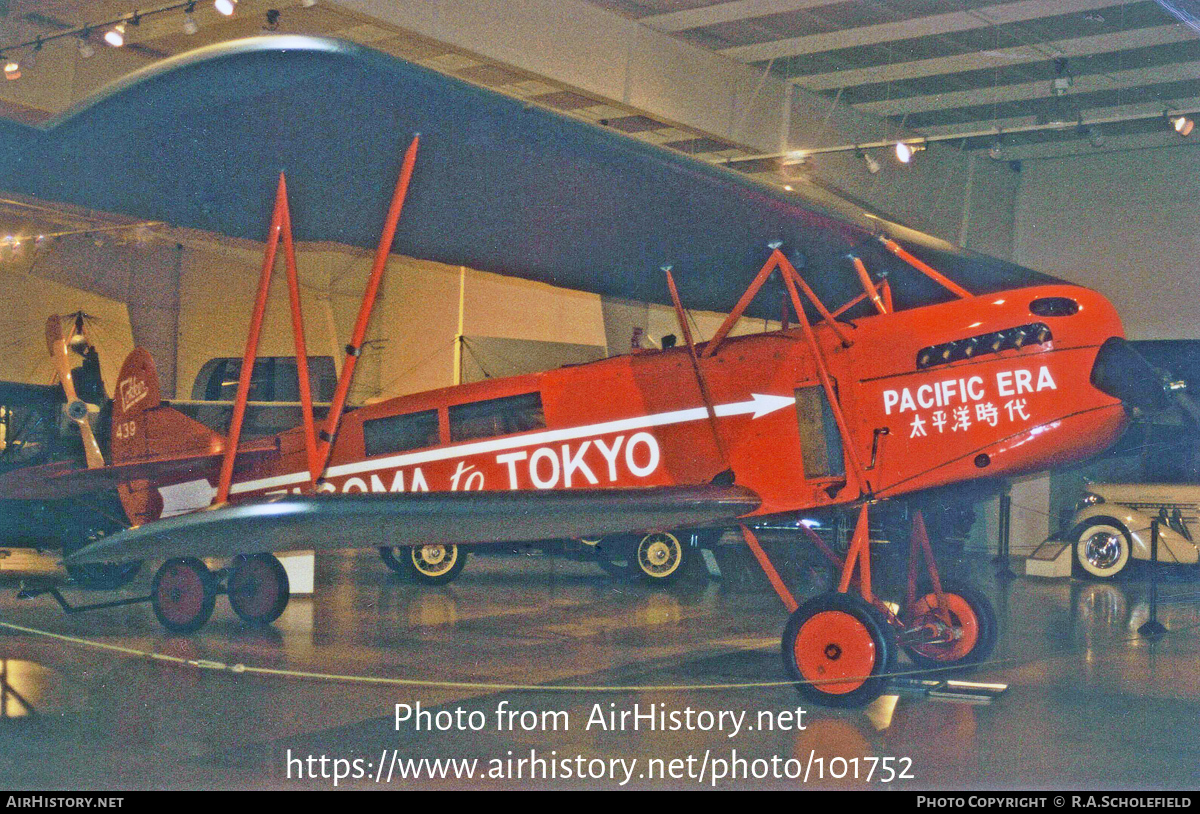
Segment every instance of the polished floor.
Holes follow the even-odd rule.
[[[865,710],[839,711],[803,704],[791,686],[696,688],[776,682],[783,678],[777,646],[786,614],[744,551],[726,547],[719,552],[723,578],[710,581],[699,567],[670,590],[628,583],[588,563],[547,556],[474,556],[457,583],[436,589],[408,584],[388,572],[373,552],[339,554],[319,560],[316,597],[294,600],[280,620],[267,630],[243,627],[222,600],[211,624],[187,638],[164,635],[146,605],[64,616],[49,599],[15,600],[16,576],[0,585],[0,621],[74,637],[74,642],[0,627],[0,785],[6,788],[333,788],[335,772],[340,786],[426,788],[716,787],[1075,788],[1196,788],[1200,779],[1200,582],[1192,570],[1172,572],[1162,587],[1160,617],[1171,632],[1154,644],[1136,634],[1148,611],[1146,582],[1139,578],[1112,584],[1023,578],[996,582],[990,560],[977,554],[944,565],[979,582],[995,601],[1004,633],[992,659],[975,678],[1009,685],[1007,692],[986,706],[907,693],[885,695]],[[669,731],[599,726],[598,717],[636,709],[674,713],[709,731]],[[475,760],[475,778],[401,779],[421,758]],[[281,672],[268,674],[196,667],[88,646],[85,642]],[[780,569],[799,594],[822,589],[828,574],[799,560]],[[396,706],[420,703],[427,732],[396,721]],[[383,679],[397,684],[308,677],[297,672]],[[555,689],[499,689],[478,684],[554,685]],[[739,712],[746,712],[740,732],[730,729]],[[497,709],[518,713],[498,725]],[[75,590],[72,599],[97,599]]]

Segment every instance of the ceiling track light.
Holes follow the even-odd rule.
[[[1194,122],[1190,117],[1182,116],[1177,116],[1170,119],[1171,125],[1175,132],[1182,137],[1186,137],[1190,135],[1194,128]]]
[[[1002,133],[998,131],[995,139],[989,147],[988,152],[989,158],[995,161],[1001,161],[1005,159],[1004,142],[1004,137]]]
[[[18,80],[21,76],[21,67],[19,62],[15,59],[9,59],[0,53],[0,60],[4,65],[4,72],[6,80]]]
[[[199,30],[199,26],[194,17],[195,2],[191,2],[184,8],[184,20],[182,25],[182,29],[185,34],[190,36],[196,34]]]
[[[854,153],[863,160],[869,173],[873,175],[877,173],[881,170],[882,166],[879,161],[869,154],[860,149],[856,148]]]
[[[217,12],[224,16],[232,16],[236,10],[237,0],[215,0],[214,7]]]
[[[909,143],[902,140],[896,142],[895,147],[895,153],[897,160],[904,164],[909,164],[916,153],[925,149],[924,143]]]
[[[123,21],[106,32],[103,37],[106,43],[115,48],[121,48],[125,43],[125,34],[126,24]]]

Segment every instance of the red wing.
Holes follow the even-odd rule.
[[[741,486],[709,486],[595,490],[487,492],[452,492],[290,496],[244,502],[172,517],[112,535],[82,549],[65,559],[71,564],[185,557],[223,557],[261,552],[434,544],[498,543],[567,538],[726,524],[760,506],[759,496]]]
[[[54,500],[109,490],[134,481],[147,479],[166,484],[207,477],[215,479],[223,456],[222,452],[216,452],[129,462],[90,469],[81,469],[69,462],[56,462],[39,466],[16,469],[0,476],[0,499]],[[278,450],[272,445],[240,449],[237,458],[238,470],[276,455]]]

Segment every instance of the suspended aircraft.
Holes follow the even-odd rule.
[[[165,404],[149,354],[138,348],[127,358],[115,386],[110,463],[0,480],[0,495],[23,496],[118,490],[130,525],[66,557],[71,565],[163,560],[147,597],[165,628],[194,632],[207,621],[221,592],[245,621],[269,624],[288,603],[288,580],[274,552],[354,547],[404,548],[432,572],[459,568],[460,545],[628,534],[678,540],[676,530],[737,527],[790,614],[781,641],[784,666],[806,698],[832,705],[860,705],[881,694],[901,649],[918,665],[949,668],[985,660],[999,631],[987,597],[971,586],[941,580],[920,521],[915,522],[905,598],[897,610],[873,591],[868,528],[872,504],[931,487],[1033,472],[1093,455],[1114,441],[1127,423],[1110,360],[1123,346],[1121,322],[1111,304],[1097,292],[951,246],[815,189],[789,193],[356,46],[311,38],[271,37],[213,47],[150,67],[36,133],[0,133],[28,151],[7,177],[24,193],[244,237],[269,237],[230,430],[219,435]],[[584,289],[673,304],[683,344],[530,375],[457,386],[346,410],[345,400],[388,254],[392,251]],[[317,426],[302,362],[303,425],[273,438],[241,443],[240,430],[272,268],[283,246],[298,361],[306,358],[292,235],[364,244],[366,223],[387,209],[371,275],[328,416]],[[859,518],[845,557],[814,541],[839,568],[837,589],[798,603],[752,532],[755,521],[834,505],[854,508]],[[127,160],[129,184],[109,185],[87,158],[68,173],[56,162],[88,140],[102,143],[105,162]],[[692,337],[684,305],[730,312],[712,338]],[[394,164],[398,137],[412,133],[390,201],[365,179]],[[742,315],[781,316],[780,330],[733,336]],[[639,550],[651,568],[669,569],[679,549],[669,543]],[[249,201],[247,188],[276,178],[274,209]],[[228,161],[219,145],[237,136],[238,161]],[[212,573],[202,558],[230,558],[230,565]],[[289,187],[303,203],[292,222]]]

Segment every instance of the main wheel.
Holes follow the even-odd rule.
[[[427,545],[409,547],[401,546],[380,548],[381,557],[391,570],[408,578],[422,583],[436,585],[446,584],[454,580],[462,570],[466,561],[466,552],[456,545]]]
[[[154,612],[159,621],[167,630],[177,633],[188,633],[196,631],[206,623],[213,613],[216,598],[215,579],[203,562],[195,558],[179,558],[167,561],[159,569],[154,577],[151,589],[151,601]]]
[[[241,555],[234,560],[226,585],[227,596],[230,606],[240,619],[249,624],[264,625],[269,624],[278,618],[287,606],[290,596],[290,586],[286,571],[279,559],[267,552],[251,555]]]
[[[1085,572],[1092,576],[1103,579],[1112,579],[1122,572],[1130,561],[1132,544],[1128,530],[1118,521],[1107,518],[1097,518],[1076,528],[1072,535],[1075,542],[1076,561]]]
[[[682,573],[685,557],[685,547],[675,535],[667,532],[653,532],[642,537],[637,545],[632,564],[636,570],[636,574],[651,582],[664,583],[675,579]]]
[[[913,605],[902,616],[906,630],[920,629],[924,636],[914,634],[917,638],[905,642],[904,650],[916,666],[927,669],[958,667],[967,668],[981,663],[991,654],[998,637],[998,624],[992,604],[982,592],[969,584],[948,581],[943,584],[943,592],[949,617],[948,628],[939,611],[938,596],[930,586],[924,586],[918,592]]]
[[[831,591],[811,598],[797,609],[789,618],[782,640],[782,653],[785,669],[797,682],[796,687],[800,694],[812,702],[834,707],[855,707],[865,705],[880,695],[887,685],[887,675],[896,647],[894,636],[881,614],[858,596]]]

